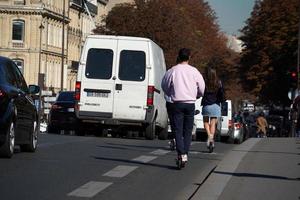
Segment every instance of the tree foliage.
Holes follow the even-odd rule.
[[[225,81],[225,87],[230,88],[230,83],[237,84],[232,78],[236,71],[235,67],[236,55],[226,47],[227,38],[222,34],[219,29],[214,11],[210,8],[209,4],[203,0],[166,0],[162,1],[156,0],[135,0],[135,4],[120,4],[114,7],[103,20],[102,26],[97,27],[94,33],[102,34],[123,35],[150,38],[160,46],[164,50],[167,66],[170,67],[175,64],[178,51],[180,48],[185,47],[192,49],[192,55],[191,64],[198,68],[202,73],[204,68],[209,63],[213,63]]]
[[[257,0],[250,18],[246,21],[246,26],[241,30],[242,34],[240,38],[244,43],[245,50],[242,53],[241,64],[242,66],[241,71],[243,83],[243,87],[252,94],[256,96],[263,102],[268,102],[286,104],[289,102],[287,95],[290,85],[288,72],[292,70],[296,70],[297,62],[297,56],[298,36],[300,12],[299,11],[299,0]]]

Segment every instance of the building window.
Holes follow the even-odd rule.
[[[24,73],[24,60],[20,59],[13,59],[14,62],[18,67],[22,74]]]
[[[13,25],[12,36],[12,40],[14,41],[18,41],[22,42],[24,41],[24,37],[25,23],[23,20],[13,20]]]

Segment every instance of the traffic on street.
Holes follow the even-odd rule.
[[[252,0],[243,1],[221,0],[83,0],[0,0],[0,200],[206,200],[300,200],[300,5],[299,0]]]

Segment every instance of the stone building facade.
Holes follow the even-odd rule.
[[[43,87],[43,90],[51,90],[56,93],[61,90],[74,90],[77,68],[81,50],[86,36],[92,33],[92,30],[101,19],[116,3],[133,2],[133,0],[0,0],[0,56],[5,56],[11,58],[16,62],[23,74],[28,84],[38,84]]]
[[[51,88],[58,90],[60,87],[61,81],[66,75],[62,76],[62,62],[66,64],[67,56],[67,26],[65,26],[70,20],[67,15],[63,15],[64,12],[68,13],[69,6],[67,1],[57,0],[0,0],[0,29],[2,30],[0,34],[0,55],[8,57],[16,61],[16,62],[23,73],[26,80],[29,84],[37,84],[39,81],[39,74],[43,74],[44,77],[40,76],[40,83],[44,84],[46,89]],[[62,31],[63,27],[65,29],[63,38]],[[64,47],[62,41],[64,37]]]

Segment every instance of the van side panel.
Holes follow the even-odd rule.
[[[152,59],[151,74],[152,78],[149,79],[149,85],[154,85],[155,87],[159,92],[155,92],[154,95],[154,105],[158,113],[156,120],[156,123],[160,126],[164,128],[167,127],[167,122],[168,116],[167,118],[166,103],[164,98],[164,94],[161,88],[161,82],[164,75],[166,71],[166,66],[163,51],[160,47],[153,42],[151,42],[151,48],[150,46],[152,56],[150,56]]]

